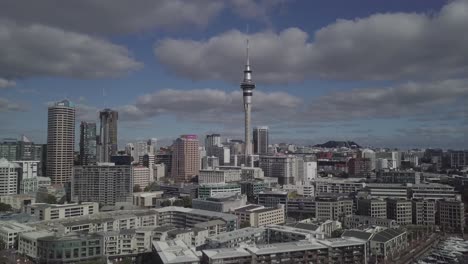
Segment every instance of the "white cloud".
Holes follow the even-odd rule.
[[[289,28],[277,33],[268,31],[247,35],[235,29],[202,41],[167,38],[155,44],[155,54],[157,59],[169,69],[179,75],[193,79],[216,79],[238,82],[245,55],[245,39],[250,38],[254,78],[260,82],[275,83],[295,82],[307,79],[327,78],[334,79],[383,80],[432,79],[444,79],[465,76],[468,71],[468,30],[468,0],[451,1],[435,15],[423,13],[399,13],[377,14],[364,18],[352,20],[339,20],[315,32],[313,36],[297,28]]]
[[[6,88],[15,86],[16,84],[16,82],[14,81],[1,78],[0,79],[0,89],[2,88]]]
[[[195,122],[218,123],[234,123],[237,125],[241,123],[243,110],[242,95],[240,91],[227,92],[221,90],[207,89],[181,90],[167,89],[144,95],[139,97],[134,104],[124,106],[118,109],[123,120],[138,120],[163,115],[174,115],[178,118]],[[289,114],[301,106],[303,100],[289,94],[281,92],[263,93],[265,92],[254,92],[253,105],[252,110],[256,117],[263,120],[274,120],[280,118],[284,115]]]
[[[12,112],[25,111],[26,109],[24,106],[18,103],[10,101],[9,99],[3,98],[0,97],[0,113],[3,112]]]
[[[26,2],[18,1],[3,1],[0,11],[0,16],[13,20],[33,24],[45,24],[77,32],[105,34],[132,33],[156,28],[161,29],[169,29],[185,25],[192,25],[201,26],[205,25],[219,13],[225,5],[223,1],[213,0],[141,0],[137,1],[127,0],[83,0],[77,1],[72,4],[62,1],[50,0]]]
[[[97,78],[118,76],[139,68],[143,65],[134,60],[125,47],[113,44],[103,39],[82,34],[64,31],[60,29],[41,25],[25,25],[3,20],[0,24],[0,42],[2,46],[0,50],[0,76],[7,79],[24,78],[38,76],[55,76],[75,78]]]

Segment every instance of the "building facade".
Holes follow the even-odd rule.
[[[96,123],[90,122],[86,122],[82,121],[80,124],[80,141],[79,145],[80,155],[80,165],[86,165],[95,164],[97,161],[96,155],[97,153],[97,144]]]
[[[69,100],[65,100],[56,103],[48,108],[48,119],[47,142],[47,155],[46,176],[51,178],[52,184],[64,184],[70,182],[73,171],[74,156],[75,134],[75,109],[73,104]]]
[[[183,135],[176,140],[173,145],[172,162],[172,170],[171,168],[172,178],[177,182],[190,182],[193,178],[199,174],[200,164],[199,146],[198,137],[195,135]]]
[[[269,130],[267,126],[258,126],[260,127],[255,127],[253,131],[253,153],[259,155],[266,155],[268,154],[269,136]]]
[[[74,175],[72,183],[72,200],[83,202],[97,202],[102,205],[114,205],[118,202],[131,202],[133,191],[133,178],[131,172],[131,166],[117,166],[112,163],[98,163],[97,165],[81,166],[76,166],[74,169]]]
[[[105,109],[99,113],[100,120],[100,124],[99,147],[99,157],[98,161],[103,162],[110,162],[111,156],[116,155],[118,150],[117,136],[118,128],[117,121],[118,123],[118,112],[110,109]]]
[[[14,195],[18,193],[18,178],[20,167],[18,164],[11,162],[4,158],[0,158],[0,196],[3,196]]]
[[[408,225],[412,224],[412,203],[410,200],[400,199],[387,199],[387,218],[396,220],[396,222],[400,225]]]

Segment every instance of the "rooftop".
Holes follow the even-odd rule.
[[[158,254],[164,264],[179,263],[189,263],[194,262],[198,263],[199,259],[195,252],[188,247],[183,241],[177,240],[171,240],[167,241],[153,241],[153,247]]]
[[[203,250],[203,253],[211,259],[213,260],[220,259],[231,258],[246,257],[250,257],[251,255],[248,251],[242,248],[223,248],[221,249],[220,249]]]
[[[387,242],[407,232],[403,230],[393,229],[386,229],[377,233],[376,233],[372,239],[372,241],[383,242]]]
[[[218,235],[208,238],[208,240],[217,242],[218,243],[223,243],[240,238],[248,237],[256,234],[260,234],[264,232],[265,232],[265,228],[260,228],[248,227],[246,228],[238,229],[230,232],[222,233]]]

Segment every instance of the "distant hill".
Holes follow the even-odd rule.
[[[314,147],[331,148],[339,148],[343,147],[350,148],[361,148],[358,144],[352,141],[328,141],[327,143],[314,145]]]

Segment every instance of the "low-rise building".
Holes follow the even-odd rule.
[[[285,214],[284,205],[279,204],[275,207],[269,207],[269,208],[259,205],[247,205],[243,207],[237,208],[231,212],[238,217],[241,224],[246,223],[252,227],[260,227],[268,225],[277,224],[283,224],[285,221]]]
[[[242,195],[238,193],[219,193],[204,199],[192,199],[192,208],[218,212],[223,212],[225,213],[230,211],[231,209],[241,207],[246,205],[247,201],[247,195]]]
[[[138,165],[136,166],[132,166],[132,170],[131,171],[133,179],[133,182],[134,186],[139,186],[142,190],[148,186],[153,180],[151,176],[153,174],[150,172],[150,168],[144,166]]]
[[[380,182],[385,183],[405,184],[408,183],[415,184],[419,184],[421,181],[421,172],[416,172],[412,170],[381,170],[376,173],[376,177]]]
[[[452,232],[463,233],[465,225],[465,207],[463,202],[455,200],[439,200],[437,203],[437,209],[438,207],[437,214],[438,214],[437,223],[443,231],[448,232]]]
[[[217,184],[221,183],[223,184],[233,182],[237,182],[241,180],[241,169],[225,169],[215,168],[217,169],[205,170],[200,170],[198,178],[198,183],[201,184]]]
[[[49,231],[45,230],[38,230],[40,231],[35,231],[23,233],[20,234],[18,240],[18,252],[25,255],[30,258],[35,259],[38,257],[37,254],[38,249],[37,246],[37,240],[40,238],[52,236],[54,235],[54,232]]]
[[[241,193],[241,190],[240,185],[234,183],[230,183],[228,184],[210,184],[200,185],[198,188],[198,198],[204,198],[211,197],[216,194],[221,193]]]
[[[408,189],[406,185],[402,184],[392,184],[372,183],[367,183],[365,188],[364,190],[368,191],[372,198],[382,199],[391,198],[408,198]]]
[[[16,195],[0,196],[0,202],[3,203],[10,205],[13,209],[19,210],[30,204],[34,204],[36,200],[35,196],[30,195],[26,194],[18,194]]]
[[[152,244],[153,254],[155,257],[155,263],[170,264],[199,264],[200,260],[198,255],[196,251],[192,249],[181,240],[157,241],[153,240]]]
[[[433,183],[428,184],[416,184],[408,185],[409,193],[409,197],[413,199],[430,199],[434,200],[447,199],[455,199],[458,193],[455,191],[454,187],[448,185]]]
[[[435,200],[413,199],[412,202],[412,223],[416,225],[435,225],[436,223],[436,202]]]
[[[327,193],[344,193],[344,194],[357,192],[361,190],[365,187],[364,179],[354,178],[348,179],[319,179],[315,180],[316,194]]]
[[[370,228],[374,226],[381,226],[383,227],[395,229],[399,227],[399,226],[396,221],[392,219],[382,218],[378,218],[362,215],[352,215],[350,216],[346,216],[343,220],[343,224],[344,228],[349,229],[363,229]]]
[[[341,220],[344,216],[352,215],[353,209],[353,200],[345,198],[325,197],[316,197],[315,201],[315,205],[316,209],[315,217],[320,220],[324,219],[324,220],[328,219],[333,220]]]
[[[241,189],[241,193],[247,195],[248,201],[252,202],[256,202],[259,193],[265,191],[269,186],[270,185],[262,180],[252,180],[250,181],[246,181],[240,182]]]
[[[150,192],[143,192],[133,193],[133,205],[144,208],[153,208],[159,205],[160,204],[159,202],[162,198],[164,192],[162,191],[154,191]]]
[[[18,241],[18,236],[23,233],[30,232],[35,230],[35,228],[33,227],[15,222],[0,222],[0,239],[5,245],[5,247],[10,249],[15,248],[15,246]]]
[[[102,238],[96,234],[69,234],[71,235],[63,236],[57,235],[45,237],[41,237],[37,239],[37,249],[38,247],[37,255],[39,263],[71,263],[101,260],[104,255]]]
[[[20,193],[27,194],[31,193],[35,193],[42,187],[47,187],[51,185],[51,179],[48,177],[41,177],[37,176],[32,178],[23,179],[20,184]]]
[[[386,259],[390,256],[395,255],[393,254],[398,254],[406,249],[408,245],[407,236],[406,231],[399,229],[385,229],[385,230],[378,232],[372,237],[370,245],[371,245],[371,251],[372,255]]]
[[[219,248],[233,248],[238,247],[242,244],[251,244],[266,243],[266,232],[264,228],[245,227],[247,228],[244,228],[229,232],[210,237],[206,239],[206,248],[210,248],[214,249]]]
[[[26,206],[26,212],[31,215],[36,216],[40,220],[54,220],[58,219],[71,218],[79,216],[88,215],[99,213],[99,204],[94,202],[82,202],[84,203],[64,204],[55,204],[37,203]]]
[[[363,215],[368,216],[375,218],[383,218],[383,219],[387,218],[387,203],[385,200],[375,199],[359,199],[357,205],[357,207],[359,215]]]
[[[296,192],[298,195],[306,197],[314,197],[315,195],[315,189],[314,185],[310,184],[310,182],[306,182],[302,183],[300,182],[293,185],[284,185],[283,184],[282,189],[289,192]]]
[[[387,217],[390,219],[394,219],[400,225],[408,225],[412,224],[412,202],[408,200],[404,199],[387,199]]]
[[[267,207],[274,207],[279,204],[287,205],[288,197],[288,192],[284,191],[263,191],[258,194],[258,203]]]

